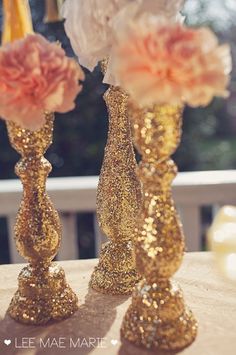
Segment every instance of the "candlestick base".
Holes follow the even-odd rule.
[[[52,263],[48,267],[42,266],[32,267],[32,265],[26,266],[21,272],[18,279],[19,281],[19,287],[12,300],[9,307],[8,312],[12,318],[22,323],[34,325],[43,325],[53,320],[61,320],[70,316],[79,308],[77,304],[78,300],[77,297],[66,282],[64,270],[56,264]]]
[[[134,252],[133,247],[131,241],[125,242],[120,242],[116,243],[111,241],[103,245],[98,265],[95,269],[92,275],[90,282],[90,286],[94,289],[100,292],[107,294],[120,295],[131,294],[136,283],[139,281],[140,277],[137,272],[135,268],[134,256]]]
[[[191,311],[185,305],[181,289],[168,281],[163,281],[158,284],[154,283],[149,285],[146,281],[141,281],[134,292],[132,303],[127,312],[123,321],[121,332],[121,336],[138,346],[142,346],[151,349],[170,350],[175,351],[183,349],[193,342],[197,333],[197,323]]]

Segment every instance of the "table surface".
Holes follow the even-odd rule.
[[[80,302],[80,307],[76,314],[69,319],[43,327],[37,327],[22,325],[17,323],[5,315],[9,302],[15,291],[17,283],[17,276],[23,265],[0,265],[0,354],[9,355],[17,354],[28,355],[84,354],[103,355],[124,355],[128,354],[141,355],[150,355],[152,352],[137,348],[130,344],[120,342],[119,331],[123,316],[130,302],[130,298],[125,296],[107,296],[88,289],[88,283],[92,271],[98,260],[82,260],[61,262],[66,272],[68,281],[79,296]],[[194,312],[199,322],[199,331],[197,339],[191,346],[180,353],[186,355],[236,355],[236,284],[229,283],[220,277],[216,272],[212,255],[208,253],[188,253],[185,257],[182,267],[174,277],[180,284],[184,292],[186,301]],[[73,342],[78,338],[80,343],[68,343],[73,333]],[[10,345],[3,344],[6,339],[11,341]],[[94,348],[94,338],[98,347]],[[89,347],[89,337],[92,341]],[[31,348],[28,347],[31,340]]]

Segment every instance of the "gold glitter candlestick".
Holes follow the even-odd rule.
[[[60,320],[73,314],[77,309],[77,298],[65,280],[64,270],[52,261],[58,250],[61,238],[61,227],[58,215],[53,206],[45,190],[46,179],[51,169],[51,165],[43,156],[46,150],[52,142],[53,124],[53,113],[46,115],[46,122],[42,129],[34,132],[20,128],[14,123],[7,123],[8,133],[12,146],[21,154],[22,158],[16,166],[16,174],[21,178],[23,185],[23,197],[18,214],[15,229],[16,244],[19,252],[30,264],[23,268],[19,276],[19,287],[13,298],[9,307],[8,312],[12,318],[22,323],[39,325],[44,324],[51,320]]]
[[[177,350],[186,347],[195,339],[197,331],[197,323],[192,313],[185,305],[181,289],[170,279],[180,266],[182,260],[185,247],[182,227],[173,202],[171,192],[171,183],[177,173],[177,169],[173,161],[169,158],[175,151],[180,142],[182,118],[182,107],[157,106],[152,109],[141,110],[130,103],[130,108],[136,146],[143,157],[138,169],[138,174],[143,184],[144,201],[141,213],[136,223],[135,239],[136,261],[138,271],[144,278],[135,289],[132,299],[132,303],[124,318],[121,330],[122,336],[135,344],[150,348],[166,350]]]
[[[134,251],[132,242],[135,223],[141,202],[141,190],[140,183],[136,175],[136,162],[132,142],[131,132],[127,109],[127,103],[128,97],[119,87],[111,87],[105,94],[105,100],[107,104],[109,112],[109,129],[107,145],[105,151],[104,160],[100,176],[97,195],[97,214],[100,227],[103,233],[111,240],[103,246],[98,266],[94,270],[90,283],[91,287],[96,290],[106,293],[113,294],[130,294],[134,286],[139,279],[136,270],[135,264]]]

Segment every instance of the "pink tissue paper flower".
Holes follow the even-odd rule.
[[[204,28],[196,29],[188,28],[180,24],[169,24],[160,22],[156,23],[152,17],[152,21],[138,22],[130,24],[129,31],[120,37],[113,53],[113,68],[116,80],[131,96],[132,98],[142,106],[149,106],[153,104],[177,104],[186,103],[193,107],[202,106],[209,104],[214,96],[228,97],[226,88],[229,82],[229,74],[232,66],[231,62],[230,47],[227,45],[219,45],[218,40],[211,30]]]
[[[72,110],[75,106],[74,101],[78,93],[81,91],[82,87],[79,81],[84,79],[84,74],[81,68],[73,59],[69,59],[61,47],[55,43],[50,43],[40,35],[36,34],[31,34],[24,38],[5,45],[0,48],[0,115],[3,119],[15,122],[22,127],[27,129],[34,130],[40,129],[45,121],[45,112],[58,112],[63,113]]]

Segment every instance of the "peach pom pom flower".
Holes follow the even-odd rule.
[[[179,104],[186,103],[193,107],[202,106],[209,104],[214,96],[228,97],[226,88],[229,82],[229,74],[232,66],[231,62],[230,47],[227,45],[219,45],[217,38],[209,29],[205,28],[196,29],[188,28],[180,24],[168,24],[165,22],[156,21],[152,18],[149,22],[140,21],[132,24],[125,36],[118,38],[118,42],[113,54],[113,69],[117,82],[130,94],[132,98],[142,106],[149,106],[153,104]]]
[[[78,64],[74,60],[67,58],[64,51],[59,45],[49,42],[40,35],[36,34],[31,34],[24,38],[5,45],[0,48],[0,115],[3,119],[13,121],[22,127],[27,129],[34,130],[41,128],[45,121],[45,112],[67,112],[74,108],[74,100],[82,88],[79,81],[84,79],[84,73]]]

